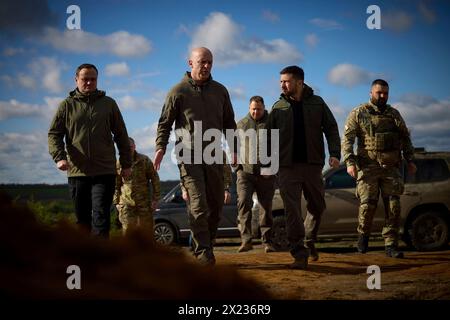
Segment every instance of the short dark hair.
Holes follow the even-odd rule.
[[[292,74],[294,78],[295,78],[298,80],[304,80],[304,71],[303,69],[299,67],[294,65],[295,66],[290,66],[286,67],[280,71],[280,74]]]
[[[91,69],[91,68],[95,70],[98,76],[98,70],[95,65],[87,63],[84,63],[77,67],[76,72],[76,76],[78,76],[80,71],[83,69]]]
[[[379,85],[384,86],[389,88],[389,87],[388,83],[385,80],[381,79],[377,79],[373,81],[371,86],[373,87],[373,86],[378,84]]]
[[[253,103],[251,102],[254,101],[258,103],[260,103],[264,105],[264,101],[263,97],[256,95],[254,96],[252,96],[249,101],[249,103]]]
[[[134,145],[135,145],[135,142],[133,138],[129,137],[129,141]]]

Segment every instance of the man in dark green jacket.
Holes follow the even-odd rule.
[[[325,209],[324,192],[322,173],[325,158],[323,134],[325,134],[328,143],[329,159],[329,165],[333,167],[339,167],[340,151],[340,138],[336,121],[328,106],[321,97],[313,94],[313,90],[304,83],[304,70],[297,66],[290,66],[283,69],[280,73],[280,84],[282,91],[281,98],[274,104],[265,128],[279,130],[279,171],[278,175],[281,195],[285,206],[286,226],[291,255],[295,258],[291,268],[306,269],[309,255],[313,261],[318,259],[318,254],[314,244],[316,240],[322,214]],[[301,205],[301,199],[302,191],[307,203],[307,215],[304,223],[302,218]],[[262,174],[266,174],[266,170],[262,170]]]
[[[263,246],[266,253],[276,251],[272,244],[272,226],[273,222],[272,211],[272,200],[274,195],[275,181],[275,175],[266,176],[262,176],[260,171],[261,165],[259,150],[259,141],[260,129],[265,130],[265,125],[269,115],[265,109],[264,101],[261,96],[254,96],[250,98],[249,114],[238,122],[237,127],[239,132],[240,150],[240,160],[237,169],[238,215],[240,235],[242,243],[237,252],[245,252],[253,249],[251,223],[252,219],[253,193],[256,192],[257,197],[259,204],[259,224]]]
[[[233,110],[228,91],[222,84],[213,80],[210,73],[212,68],[213,58],[211,51],[207,48],[201,47],[192,50],[188,61],[191,71],[186,73],[182,81],[173,87],[167,95],[158,124],[154,163],[155,169],[159,170],[161,162],[165,153],[173,123],[175,122],[175,132],[177,136],[177,145],[183,145],[183,156],[178,158],[178,163],[182,184],[187,190],[189,198],[189,217],[194,246],[194,254],[202,265],[215,265],[215,258],[213,252],[213,245],[222,211],[224,200],[223,159],[221,148],[214,148],[215,154],[220,160],[211,162],[203,157],[209,144],[204,137],[205,131],[222,133],[227,129],[236,129]]]
[[[106,96],[104,91],[97,90],[98,69],[92,64],[82,64],[77,68],[75,80],[77,87],[59,106],[51,124],[48,134],[49,151],[59,170],[67,171],[69,187],[74,204],[77,222],[80,226],[98,236],[109,237],[110,221],[110,211],[115,187],[116,161],[114,141],[119,149],[120,161],[123,169],[121,173],[125,178],[131,174],[131,154],[126,127],[119,109],[115,101],[111,98]]]

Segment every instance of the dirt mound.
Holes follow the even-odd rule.
[[[270,299],[269,293],[253,280],[242,277],[231,266],[201,267],[187,255],[179,250],[159,246],[153,243],[148,235],[137,232],[128,237],[109,240],[95,239],[85,234],[69,223],[63,222],[56,227],[44,226],[37,222],[32,212],[26,208],[14,205],[9,197],[0,193],[0,250],[3,262],[0,267],[2,278],[0,289],[7,296],[19,298],[60,299],[76,298],[83,299],[201,299],[209,300],[230,299]],[[66,273],[69,265],[79,266],[81,273],[81,289],[68,290],[66,283],[72,273]]]

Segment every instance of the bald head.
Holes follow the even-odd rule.
[[[202,84],[209,79],[212,67],[213,60],[213,56],[210,50],[204,47],[193,48],[191,52],[188,63],[191,68],[191,76],[194,81],[198,84]]]

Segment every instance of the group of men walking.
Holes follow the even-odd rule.
[[[279,170],[275,172],[272,165],[261,162],[258,139],[256,149],[247,143],[243,154],[232,153],[231,164],[237,173],[238,215],[242,244],[237,251],[244,252],[252,249],[251,219],[252,197],[255,192],[261,207],[259,220],[265,253],[274,251],[271,235],[272,220],[272,197],[277,183],[285,207],[287,236],[294,261],[290,266],[297,269],[306,269],[309,259],[318,260],[318,253],[315,246],[322,215],[326,207],[322,171],[325,162],[324,135],[327,141],[330,167],[338,167],[341,155],[341,142],[336,121],[326,102],[304,83],[304,71],[298,66],[285,67],[280,73],[281,96],[268,113],[261,95],[250,98],[248,115],[236,124],[234,112],[226,87],[211,78],[213,55],[209,49],[202,47],[192,49],[188,60],[190,71],[186,72],[182,80],[170,90],[166,98],[158,124],[154,161],[136,152],[134,140],[129,139],[124,121],[116,102],[97,89],[98,71],[94,65],[84,64],[77,68],[75,80],[77,87],[60,105],[53,120],[48,134],[50,154],[60,170],[67,171],[78,224],[98,235],[108,237],[110,207],[113,200],[119,210],[121,222],[127,226],[152,227],[151,213],[160,196],[158,171],[166,151],[173,123],[177,137],[176,143],[184,146],[183,152],[196,150],[197,121],[201,123],[200,134],[212,129],[222,131],[239,129],[243,132],[254,130],[259,138],[261,129],[265,130],[268,145],[276,144],[280,147],[273,151],[279,164]],[[397,250],[400,209],[399,195],[404,191],[399,169],[403,157],[408,162],[411,173],[415,171],[412,146],[408,130],[398,111],[387,104],[389,85],[379,78],[372,83],[369,101],[352,110],[347,120],[342,141],[343,158],[349,174],[357,180],[357,194],[360,201],[358,250],[362,253],[367,251],[371,225],[380,192],[387,205],[386,225],[383,231],[388,256],[401,257],[402,253]],[[180,178],[188,208],[194,255],[202,265],[215,265],[214,242],[227,193],[224,183],[224,164],[198,160],[196,153],[192,151],[188,162],[185,153],[178,163]],[[149,181],[153,186],[153,198],[135,197],[148,189]],[[302,193],[307,203],[306,217],[303,221],[301,209]],[[279,141],[271,141],[271,131],[278,131]],[[248,161],[252,150],[257,150],[256,161]],[[114,142],[119,149],[119,160],[116,164]],[[202,153],[209,147],[205,141],[200,141]],[[357,153],[352,148],[356,138],[358,142]],[[181,129],[189,135],[179,134]]]

